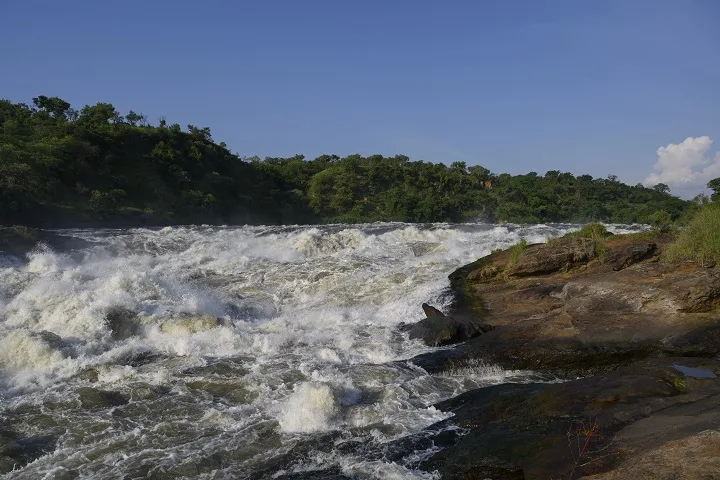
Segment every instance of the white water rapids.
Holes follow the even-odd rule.
[[[393,441],[418,432],[450,415],[431,405],[473,388],[503,382],[533,380],[530,372],[510,372],[480,363],[447,375],[430,375],[407,360],[432,350],[397,330],[400,323],[421,320],[423,301],[444,309],[449,303],[447,275],[456,268],[525,237],[533,243],[572,229],[573,225],[517,227],[478,224],[454,225],[371,224],[304,227],[178,227],[158,229],[66,230],[53,232],[76,242],[65,249],[39,248],[23,259],[0,254],[0,432],[5,445],[36,452],[26,465],[18,464],[7,478],[312,478],[434,478],[416,466],[435,450],[389,452]]]

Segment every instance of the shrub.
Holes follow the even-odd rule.
[[[569,233],[564,236],[572,237],[589,238],[597,241],[599,240],[603,240],[610,235],[605,226],[600,223],[595,222],[584,225],[579,231]]]
[[[691,220],[687,227],[681,231],[676,241],[665,252],[664,258],[671,261],[686,260],[691,260],[699,262],[703,265],[720,263],[720,207],[716,204],[711,204],[701,208]]]
[[[654,231],[663,234],[669,234],[672,230],[672,219],[671,215],[667,212],[663,210],[659,210],[654,213],[647,218]]]
[[[108,192],[97,190],[93,190],[89,201],[89,205],[94,215],[101,219],[105,219],[115,215],[118,211],[120,202],[125,196],[125,191],[121,189],[114,189]]]

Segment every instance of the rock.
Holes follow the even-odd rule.
[[[422,306],[421,306],[427,318],[438,317],[443,317],[445,316],[441,311],[434,307],[427,304],[428,303],[423,303]]]
[[[618,468],[607,473],[582,477],[588,480],[602,480],[651,479],[711,479],[720,478],[720,432],[716,430],[709,430],[678,440],[669,441],[640,455],[633,456],[620,464]]]
[[[521,252],[515,262],[507,266],[506,271],[507,275],[514,277],[538,275],[543,275],[572,268],[588,262],[596,256],[597,242],[589,238],[567,237],[562,237],[545,244],[531,245]]]
[[[451,316],[477,318],[494,327],[492,331],[467,341],[451,352],[443,351],[431,360],[427,356],[412,360],[435,371],[469,359],[478,358],[510,368],[529,369],[565,376],[584,375],[599,372],[654,355],[695,355],[712,356],[720,353],[720,288],[720,269],[708,269],[694,263],[662,263],[655,261],[659,246],[668,244],[664,238],[642,239],[615,236],[605,241],[611,255],[608,261],[595,259],[579,267],[575,256],[572,264],[565,264],[561,271],[540,274],[545,268],[528,268],[522,255],[545,250],[531,246],[518,258],[518,265],[526,265],[523,272],[532,274],[491,279],[484,275],[477,275],[478,270],[486,271],[491,264],[503,269],[503,255],[495,253],[458,270],[449,277],[458,299]],[[550,263],[556,267],[563,265],[557,258],[571,258],[566,248],[566,256],[555,255]],[[555,245],[549,250],[557,252]]]
[[[0,226],[0,252],[4,252],[21,257],[34,248],[36,244],[40,241],[41,235],[39,231],[35,229],[23,226],[16,226],[6,227]]]
[[[187,389],[198,391],[203,391],[215,397],[223,398],[235,404],[249,404],[257,397],[257,393],[250,391],[245,385],[234,383],[217,381],[199,380],[186,383]]]
[[[470,339],[489,331],[491,327],[476,320],[470,317],[456,316],[446,316],[436,308],[424,303],[422,306],[427,318],[416,323],[409,328],[409,337],[412,339],[422,339],[424,343],[430,346],[436,346],[462,342]]]
[[[106,312],[105,320],[112,333],[112,338],[116,340],[123,340],[138,335],[140,332],[140,324],[137,313],[122,307],[112,307]]]
[[[81,387],[76,390],[82,408],[89,409],[109,408],[110,407],[124,405],[128,403],[128,399],[118,392],[100,390],[92,387]]]
[[[613,270],[618,271],[653,256],[657,250],[657,245],[655,242],[638,238],[630,238],[616,237],[605,242],[602,258],[602,263],[611,266]]]
[[[52,436],[44,435],[39,435],[23,437],[15,432],[7,431],[0,431],[0,474],[9,472],[15,469],[19,469],[44,455],[53,451],[57,442],[57,438]]]
[[[224,320],[208,315],[200,315],[185,313],[179,313],[161,323],[159,328],[165,334],[174,336],[191,335],[225,325]]]
[[[702,432],[720,428],[720,379],[686,377],[674,368],[675,363],[715,371],[720,367],[718,361],[693,358],[666,358],[638,362],[612,373],[556,384],[507,384],[478,389],[436,405],[439,410],[454,412],[454,417],[429,427],[428,431],[438,431],[453,425],[463,428],[466,434],[453,437],[453,445],[432,456],[420,466],[426,471],[436,470],[445,478],[514,478],[520,471],[527,478],[573,478],[605,472],[619,465],[637,466],[635,459],[641,459],[671,442],[682,440],[684,445],[696,444],[694,438]],[[707,452],[700,463],[709,469],[717,456]],[[658,478],[700,478],[679,476]],[[607,478],[629,478],[633,477],[611,476]]]

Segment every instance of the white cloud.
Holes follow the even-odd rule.
[[[684,192],[690,196],[705,191],[705,186],[708,181],[714,178],[720,177],[720,152],[716,153],[714,158],[708,153],[713,142],[711,138],[707,136],[689,137],[679,144],[671,144],[658,148],[657,153],[658,158],[654,166],[655,172],[649,175],[643,183],[649,187],[663,182],[668,185],[675,191]]]

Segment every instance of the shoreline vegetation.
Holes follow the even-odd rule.
[[[152,126],[144,115],[131,111],[123,116],[108,102],[75,109],[59,97],[37,96],[30,105],[0,99],[0,224],[19,224],[37,227],[156,226],[197,223],[206,224],[287,224],[358,223],[381,221],[418,222],[452,222],[475,221],[514,223],[578,222],[651,223],[654,217],[682,223],[697,209],[698,201],[686,201],[670,195],[666,184],[626,186],[611,175],[604,179],[558,171],[520,175],[496,174],[481,166],[455,162],[450,165],[411,160],[406,156],[323,155],[310,161],[301,155],[285,158],[245,158],[231,152],[224,143],[213,141],[210,129],[188,125],[186,130],[163,119]]]

